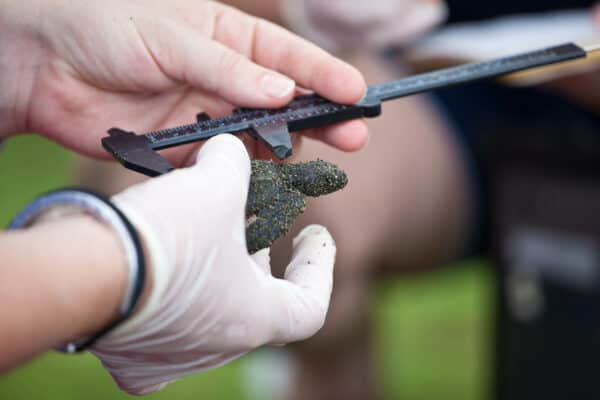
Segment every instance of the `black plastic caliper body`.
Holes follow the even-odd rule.
[[[278,109],[237,109],[229,116],[213,119],[203,113],[198,115],[195,123],[140,135],[117,128],[109,129],[109,136],[102,139],[103,147],[126,167],[149,176],[157,176],[171,171],[174,167],[156,151],[167,148],[207,139],[220,134],[247,132],[263,142],[277,158],[284,159],[292,155],[292,144],[290,133],[321,127],[344,121],[361,118],[372,118],[381,114],[381,102],[449,86],[491,78],[528,69],[586,57],[586,49],[570,43],[544,49],[488,61],[468,64],[417,75],[398,80],[370,86],[364,99],[357,104],[345,105],[331,102],[317,95],[309,95],[296,98],[285,107]]]

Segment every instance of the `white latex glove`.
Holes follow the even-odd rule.
[[[270,272],[268,249],[249,256],[246,248],[245,233],[245,207],[251,167],[245,146],[232,135],[222,135],[209,140],[199,152],[196,165],[186,169],[181,169],[131,188],[115,197],[114,202],[128,217],[143,237],[150,262],[152,286],[149,298],[133,318],[95,345],[93,350],[123,390],[135,394],[149,393],[180,377],[222,365],[264,344],[278,345],[307,338],[316,333],[324,323],[332,288],[332,274],[336,249],[334,241],[325,228],[318,226],[307,227],[294,241],[294,253],[283,280],[275,279]]]
[[[290,28],[314,42],[333,51],[338,51],[368,47],[373,47],[377,49],[392,45],[401,45],[411,41],[445,19],[447,12],[446,6],[443,0],[379,0],[375,1],[355,0],[282,0],[282,13],[286,22]]]

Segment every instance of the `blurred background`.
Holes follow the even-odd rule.
[[[572,398],[563,394],[579,388],[586,399],[596,383],[584,361],[600,358],[600,324],[595,311],[600,303],[600,236],[595,205],[600,203],[599,128],[598,64],[578,64],[569,71],[551,69],[510,81],[475,84],[386,104],[383,116],[371,122],[372,139],[365,151],[350,156],[307,141],[299,159],[320,157],[338,164],[348,172],[350,184],[343,192],[311,204],[296,226],[317,222],[330,227],[338,244],[335,291],[327,325],[310,343],[276,350],[262,349],[227,366],[174,383],[148,399],[364,399],[371,398],[419,400],[448,399],[475,400],[498,399]],[[599,35],[591,0],[488,1],[479,5],[464,1],[383,0],[371,3],[309,0],[230,0],[231,4],[285,25],[343,57],[363,72],[369,82],[378,82],[437,67],[492,58]],[[51,189],[81,183],[110,194],[140,180],[139,176],[123,174],[121,168],[77,158],[35,135],[11,138],[0,154],[0,223],[5,227],[11,217],[38,194]],[[50,354],[0,379],[0,399],[125,399],[94,357]],[[274,265],[287,260],[284,240],[274,250]],[[489,254],[488,258],[472,258],[474,254]]]
[[[427,274],[388,279],[373,291],[371,323],[375,333],[375,375],[386,397],[418,400],[451,399],[477,400],[488,398],[491,368],[490,363],[490,331],[493,318],[493,289],[492,278],[487,263],[482,260],[474,260]],[[0,377],[0,399],[22,400],[43,399],[117,399],[130,397],[120,392],[96,359],[89,355],[75,356],[50,354],[14,372]],[[3,227],[29,201],[45,191],[71,184],[74,180],[72,165],[75,159],[56,145],[36,136],[24,136],[9,140],[0,154],[0,196],[3,206],[0,212],[0,221]],[[256,385],[248,382],[256,358],[261,358],[261,354],[247,356],[226,367],[177,382],[161,392],[146,397],[150,399],[266,399],[270,398],[263,392],[257,394]]]

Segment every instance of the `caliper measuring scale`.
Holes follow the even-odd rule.
[[[140,135],[118,128],[109,129],[109,136],[102,139],[102,146],[126,167],[149,176],[157,176],[175,169],[170,163],[156,151],[207,139],[226,132],[234,134],[246,132],[264,143],[271,152],[279,159],[288,158],[292,153],[292,142],[290,133],[321,127],[344,121],[361,118],[373,118],[380,115],[382,102],[446,87],[487,79],[544,66],[584,58],[590,52],[600,50],[600,44],[582,46],[572,43],[559,45],[515,55],[482,62],[472,63],[411,76],[401,79],[369,86],[366,96],[360,103],[345,105],[332,102],[316,94],[298,97],[291,101],[287,106],[277,109],[260,109],[238,108],[230,115],[224,117],[212,119],[205,113],[198,114],[196,123],[152,132]]]

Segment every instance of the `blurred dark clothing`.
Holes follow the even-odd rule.
[[[502,135],[506,134],[508,140],[516,140],[510,132],[530,132],[534,133],[545,132],[549,135],[578,135],[579,133],[600,132],[600,116],[586,110],[558,94],[531,88],[511,88],[486,82],[459,87],[444,89],[436,92],[434,96],[441,105],[456,135],[456,139],[460,146],[467,165],[470,177],[473,202],[476,208],[477,228],[466,253],[472,255],[486,251],[489,240],[488,226],[489,222],[489,206],[487,190],[486,163],[482,150],[489,142],[502,140]]]
[[[600,132],[600,119],[598,115],[575,104],[559,94],[536,88],[512,88],[490,82],[483,82],[464,86],[453,87],[437,91],[434,94],[457,134],[457,139],[463,150],[471,178],[474,203],[477,209],[479,227],[472,241],[468,254],[478,253],[487,249],[488,241],[486,180],[481,148],[488,135],[514,131],[546,131],[553,133],[576,134],[580,131],[591,131]],[[462,0],[449,0],[449,23],[477,21],[514,14],[543,12],[582,8],[590,8],[595,4],[595,0],[492,0],[484,2],[471,2]],[[556,38],[557,44],[562,38]]]
[[[459,87],[440,90],[434,95],[441,103],[454,126],[460,133],[461,141],[473,152],[473,156],[477,158],[478,154],[477,150],[485,135],[514,130],[523,131],[538,131],[561,132],[565,134],[576,134],[583,131],[587,132],[596,130],[600,133],[600,119],[598,115],[583,108],[557,93],[531,88],[513,88],[486,82]]]
[[[583,276],[584,288],[569,283],[568,277],[578,276],[577,261],[560,259],[566,254],[585,259],[585,251],[593,251],[598,242],[597,208],[598,186],[598,165],[596,154],[600,144],[600,115],[583,108],[560,94],[543,88],[515,88],[487,82],[439,90],[434,94],[452,124],[469,169],[472,191],[478,217],[478,226],[467,255],[488,251],[496,267],[496,316],[494,398],[498,400],[586,398],[597,398],[598,386],[592,365],[599,355],[597,310],[600,299],[597,259],[593,264],[594,278]],[[450,22],[477,21],[510,14],[531,13],[591,7],[596,1],[568,0],[507,0],[473,3],[457,0],[449,0]],[[522,246],[515,258],[514,243]],[[523,296],[523,285],[529,285],[526,289],[531,296]],[[552,277],[552,271],[560,271],[560,277]],[[557,44],[565,40],[556,36]],[[542,304],[530,315],[536,304]],[[534,269],[534,276],[526,274]],[[531,243],[538,247],[532,251]]]
[[[464,0],[446,0],[449,8],[449,23],[457,22],[476,21],[510,14],[527,13],[531,13],[562,10],[578,8],[589,8],[595,4],[596,0],[524,0],[520,1],[508,0],[466,1]]]

